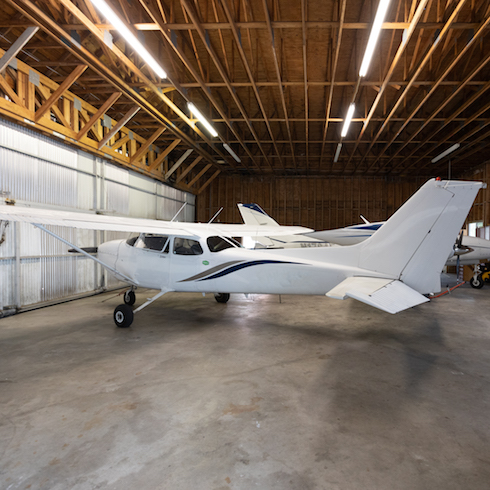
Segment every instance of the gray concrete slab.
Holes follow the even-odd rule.
[[[490,489],[490,286],[476,291],[465,285],[450,294],[393,317],[352,300],[338,301],[320,297],[288,296],[249,296],[234,295],[227,305],[217,304],[211,295],[169,294],[137,315],[131,329],[116,329],[112,322],[112,310],[122,299],[106,294],[0,319],[0,489],[240,489]],[[139,292],[137,305],[147,296]]]

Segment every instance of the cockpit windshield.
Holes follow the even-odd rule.
[[[212,236],[207,238],[207,244],[211,252],[219,252],[228,248],[240,248],[241,246],[237,241],[229,237]]]
[[[159,252],[168,253],[169,251],[169,241],[170,241],[168,236],[153,234],[141,234],[137,239],[131,238],[127,241],[128,244],[137,248]]]

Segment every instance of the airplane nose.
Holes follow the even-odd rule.
[[[111,267],[115,267],[118,257],[118,252],[120,245],[123,242],[120,240],[116,240],[103,243],[98,247],[98,251],[97,255],[100,260]]]

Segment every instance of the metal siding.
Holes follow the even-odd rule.
[[[179,221],[194,221],[195,211],[195,196],[118,167],[82,151],[73,150],[61,141],[54,141],[31,130],[0,119],[0,191],[5,197],[42,205],[51,205],[66,209],[99,210],[137,217],[171,219],[186,200],[189,204],[179,217]],[[103,285],[102,268],[86,257],[68,253],[68,247],[28,223],[9,224],[5,236],[5,240],[0,246],[0,308],[29,306],[37,303],[55,300],[98,289]],[[128,237],[128,233],[79,230],[62,227],[48,227],[78,247],[95,246],[104,241]],[[105,272],[105,287],[124,286]],[[19,253],[19,270],[17,270],[16,245]],[[16,306],[17,287],[21,295]],[[17,231],[17,246],[15,236],[14,227]]]

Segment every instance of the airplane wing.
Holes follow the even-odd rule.
[[[213,235],[240,236],[262,236],[264,232],[269,232],[272,227],[264,226],[253,226],[237,224],[224,224],[218,223],[208,224],[180,222],[114,216],[83,212],[71,211],[63,211],[30,207],[6,205],[0,205],[0,220],[25,222],[33,224],[63,226],[84,229],[99,230],[177,235],[185,234],[194,236]],[[280,227],[280,230],[275,230],[274,235],[288,235],[308,232],[313,230],[302,227]]]
[[[336,299],[343,299],[350,297],[357,300],[392,314],[394,314],[404,310],[429,301],[429,299],[398,280],[368,277],[349,277],[328,292],[326,296]]]

